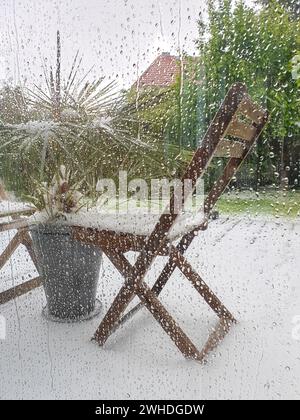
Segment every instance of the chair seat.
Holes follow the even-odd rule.
[[[87,212],[67,215],[64,223],[73,226],[88,228],[99,231],[104,231],[113,232],[121,234],[127,234],[142,237],[146,237],[150,235],[159,219],[160,214],[152,214],[146,213],[143,209],[128,213],[114,213],[101,211],[101,209],[94,209],[86,213]],[[202,212],[195,213],[191,212],[186,212],[182,214],[179,214],[173,226],[169,232],[168,237],[171,241],[173,241],[200,225],[206,220]],[[30,217],[30,223],[40,223],[46,220],[46,215],[38,213]]]

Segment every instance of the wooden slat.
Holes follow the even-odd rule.
[[[139,252],[143,250],[145,246],[147,240],[147,236],[139,235],[135,235],[130,233],[110,231],[111,230],[98,230],[94,228],[87,228],[79,226],[72,226],[72,237],[77,240],[97,246],[102,249],[107,248],[114,249],[121,253],[125,253],[129,251],[134,251]],[[164,246],[159,249],[158,255],[169,255],[169,249],[170,245],[168,241]]]
[[[42,285],[42,281],[40,277],[35,278],[27,281],[21,284],[11,288],[5,291],[0,293],[0,304],[3,304],[32,290]]]
[[[0,224],[0,232],[2,232],[15,229],[19,229],[24,228],[29,226],[29,224],[27,220],[25,219],[19,219],[17,220],[13,220],[13,221]]]
[[[229,157],[240,158],[243,154],[245,149],[245,145],[244,144],[237,141],[231,141],[227,139],[222,139],[218,146],[214,156],[217,157],[226,157],[231,158]]]
[[[256,128],[253,126],[248,125],[243,122],[236,119],[234,119],[229,125],[225,135],[230,135],[247,141],[251,141],[253,137],[254,137],[256,132]]]
[[[194,287],[203,298],[206,302],[217,315],[220,318],[227,319],[235,323],[235,319],[229,311],[222,303],[218,298],[199,275],[188,262],[183,255],[179,252],[177,248],[173,247],[170,256],[174,261],[178,268],[186,277],[190,281]]]
[[[11,240],[3,252],[1,253],[0,258],[0,270],[22,242],[25,236],[25,232],[19,231],[18,231],[14,237]]]
[[[140,282],[138,286],[137,294],[141,301],[144,305],[158,322],[177,347],[182,353],[186,358],[202,361],[203,357],[195,345],[161,303],[157,297],[147,285],[145,282]]]
[[[33,207],[30,207],[26,208],[18,210],[4,211],[0,211],[0,218],[8,217],[12,217],[24,215],[31,215],[35,213],[36,211],[37,210]]]
[[[241,102],[239,106],[239,112],[240,112],[253,121],[257,124],[260,124],[263,120],[265,116],[266,112],[266,111],[261,108],[261,107],[254,103],[252,101],[248,95],[245,95],[244,99]]]
[[[135,251],[139,251],[144,248],[145,242],[145,237],[140,235],[135,235],[127,233],[122,233],[106,230],[99,230],[91,228],[87,228],[79,226],[73,226],[72,229],[72,237],[76,240],[78,240],[98,246],[101,248],[111,248],[116,249],[120,252],[124,253],[130,250]]]

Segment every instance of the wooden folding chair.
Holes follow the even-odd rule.
[[[31,207],[26,208],[19,210],[0,211],[0,217],[5,219],[10,218],[11,220],[0,223],[0,234],[5,231],[16,230],[15,234],[0,256],[0,271],[16,250],[20,245],[24,245],[26,248],[30,257],[37,268],[36,260],[32,244],[32,240],[28,231],[28,222],[24,216],[29,216],[35,212],[35,208]],[[41,286],[42,282],[40,277],[36,277],[2,292],[0,292],[0,304],[3,304],[32,290],[37,287]],[[4,187],[0,185],[0,190],[2,194],[2,198],[6,199],[7,197],[5,193]]]
[[[168,239],[168,234],[176,219],[177,215],[172,210],[174,206],[174,193],[170,200],[169,212],[161,215],[152,233],[146,236],[80,227],[73,227],[73,237],[79,240],[99,246],[102,250],[125,279],[124,283],[98,328],[93,338],[101,347],[110,335],[143,306],[147,308],[162,327],[185,357],[202,361],[208,352],[212,350],[226,334],[235,318],[218,298],[186,259],[183,254],[188,248],[198,232],[207,228],[208,217],[214,205],[244,160],[266,124],[268,117],[267,112],[251,101],[244,84],[236,83],[229,90],[220,108],[215,116],[182,179],[191,179],[194,188],[198,179],[203,176],[214,157],[229,158],[222,174],[214,184],[204,201],[204,221],[190,232],[184,234],[176,246]],[[159,300],[158,297],[176,267],[182,272],[219,318],[219,323],[208,339],[203,349],[199,351],[182,329],[175,321]],[[157,255],[168,255],[168,261],[151,289],[144,280],[146,274]],[[123,254],[131,250],[140,252],[135,264],[131,265]],[[123,316],[125,310],[135,296],[140,299],[140,303]]]

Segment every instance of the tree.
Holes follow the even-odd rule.
[[[259,10],[247,6],[243,0],[235,4],[230,0],[210,1],[208,5],[208,22],[206,26],[203,21],[199,21],[199,33],[198,46],[203,65],[205,75],[202,92],[204,99],[203,125],[208,125],[226,92],[230,85],[237,80],[246,83],[252,97],[267,108],[271,114],[270,121],[267,128],[262,135],[250,160],[255,168],[253,172],[256,176],[256,186],[275,181],[279,178],[280,183],[288,176],[291,185],[294,181],[293,168],[299,158],[297,148],[299,141],[299,127],[295,124],[296,116],[299,112],[299,105],[297,89],[292,79],[289,64],[299,45],[299,40],[297,36],[300,30],[299,19],[291,19],[290,13],[276,1],[271,1]]]
[[[4,121],[8,123],[20,123],[28,113],[28,108],[24,96],[23,92],[21,87],[17,86],[4,85],[0,90],[0,121]]]
[[[300,16],[300,4],[298,0],[278,0],[278,3],[286,10],[291,14],[291,17],[295,18],[299,18]],[[264,6],[268,6],[272,3],[274,3],[274,0],[259,0],[255,2]]]
[[[4,123],[11,124],[16,124],[20,123],[29,116],[29,110],[21,87],[17,86],[11,86],[7,84],[0,89],[0,125]],[[11,150],[0,150],[0,179],[5,179],[7,175],[16,173],[16,168],[11,158],[12,154]],[[18,188],[16,177],[11,176],[15,181],[10,183],[9,187],[14,190]],[[21,155],[20,154],[17,164],[18,169],[22,171],[23,164]],[[1,147],[2,138],[0,142]],[[5,142],[8,139],[4,139]]]

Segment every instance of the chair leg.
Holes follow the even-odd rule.
[[[153,293],[157,296],[158,296],[166,284],[175,268],[176,268],[176,265],[170,258],[168,262],[165,266],[162,272],[151,289]],[[143,303],[139,302],[121,318],[119,320],[114,327],[113,331],[117,330],[120,326],[127,322],[130,319],[143,307]]]
[[[151,289],[153,293],[157,296],[158,296],[166,284],[175,268],[176,268],[176,264],[172,261],[169,259],[168,263],[165,266],[162,272]],[[129,320],[130,319],[143,307],[143,304],[144,303],[140,302],[137,304],[122,317],[117,323],[114,328],[114,331]]]
[[[179,247],[176,247],[171,254],[167,263],[164,267],[163,270],[154,284],[152,288],[153,293],[157,296],[160,294],[170,278],[175,269],[180,262],[178,261],[183,261],[184,267],[180,265],[179,268],[185,275],[192,283],[196,289],[206,301],[212,309],[216,312],[219,317],[228,319],[234,322],[235,320],[233,316],[226,308],[198,274],[192,268],[179,251]],[[126,322],[143,307],[143,304],[140,302],[123,316],[114,327],[114,331]]]
[[[209,353],[217,347],[220,342],[221,342],[228,332],[233,323],[233,322],[227,319],[225,319],[221,318],[218,322],[216,326],[211,333],[208,338],[204,346],[201,351],[201,359],[204,360],[208,354]]]
[[[204,361],[208,353],[214,349],[226,335],[235,319],[199,276],[192,268],[179,251],[174,248],[171,252],[171,258],[181,270],[209,305],[217,314],[220,318],[219,322],[210,335],[202,350],[200,352],[189,338],[179,326],[159,300],[157,294],[145,282],[141,281],[130,287],[130,280],[127,276],[133,271],[133,268],[127,260],[124,255],[116,254],[110,250],[105,250],[106,254],[121,274],[125,275],[126,281],[125,285],[121,288],[113,303],[102,321],[93,338],[99,345],[103,345],[111,333],[115,331],[117,327],[124,323],[132,312],[135,313],[141,306],[145,306],[159,323],[185,357],[190,358],[202,362]],[[122,318],[120,318],[135,295],[142,301]]]
[[[167,283],[170,278],[176,267],[176,265],[174,261],[169,256],[169,259],[159,276],[155,282],[152,288],[153,292],[158,296],[161,292]]]
[[[165,265],[161,273],[158,278],[153,285],[152,290],[157,296],[160,294],[170,278],[176,267],[176,264],[173,259],[169,257],[168,261]],[[176,247],[181,254],[182,254],[187,250],[189,246],[192,242],[195,236],[193,232],[189,232],[189,233],[185,235],[180,241]],[[120,319],[118,323],[115,327],[115,329],[122,325],[130,319],[136,313],[144,306],[140,303],[139,303],[134,307]],[[196,229],[198,230],[206,230],[207,226],[207,222],[205,222]]]
[[[134,293],[124,285],[120,290],[102,321],[95,333],[92,339],[96,341],[100,346],[104,345],[109,336],[114,330],[115,325],[119,320],[126,308],[134,297]]]
[[[151,290],[144,281],[140,280],[134,283],[134,278],[130,277],[133,273],[133,268],[126,258],[123,254],[117,254],[114,250],[106,249],[104,251],[113,264],[126,279],[125,284],[121,289],[97,330],[93,338],[99,345],[103,345],[111,333],[113,333],[127,318],[131,311],[135,312],[141,305],[145,306],[159,323],[185,357],[194,359],[202,362],[207,353],[213,349],[222,339],[228,331],[231,323],[236,322],[234,318],[212,291],[208,287],[198,274],[197,274],[176,247],[172,247],[169,263],[174,263],[192,283],[195,288],[220,318],[219,324],[210,336],[202,351],[198,350],[189,338],[178,325],[158,299],[157,295],[153,289]],[[120,318],[135,295],[140,298],[141,304],[136,307],[122,318]]]
[[[187,261],[183,255],[173,246],[171,253],[177,266],[181,271],[191,282],[194,287],[207,303],[214,311],[220,318],[230,320],[231,322],[235,322],[235,318],[233,316],[213,292],[199,275],[192,267]]]
[[[137,295],[173,341],[185,357],[201,360],[201,354],[185,333],[183,331],[160,302],[157,297],[143,281],[140,281],[133,287],[133,281],[128,278],[125,284],[120,290],[113,303],[102,321],[93,338],[99,345],[103,345],[110,334],[114,331],[114,327],[118,322],[122,314],[134,296]],[[133,268],[123,254],[117,254],[112,251],[106,249],[105,252],[117,269],[126,277],[132,273]],[[129,286],[132,282],[132,287]]]
[[[138,285],[137,295],[141,300],[141,301],[147,308],[154,317],[159,323],[185,357],[195,359],[199,361],[203,359],[202,355],[186,334],[183,331],[165,308],[158,299],[154,292],[143,282]]]

